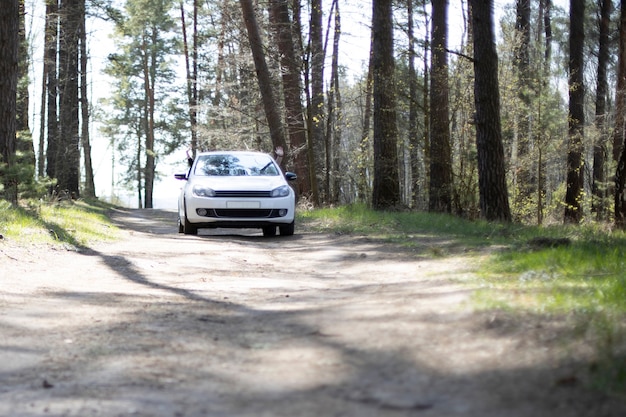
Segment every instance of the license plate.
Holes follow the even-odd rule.
[[[254,201],[231,201],[226,203],[226,207],[228,208],[237,209],[251,209],[260,208],[260,202]]]

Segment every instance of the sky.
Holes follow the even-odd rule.
[[[371,11],[370,3],[357,0],[345,0],[340,3],[342,19],[342,32],[340,48],[340,64],[347,67],[353,78],[365,71],[369,53],[369,31]],[[96,186],[96,193],[100,198],[107,199],[113,192],[121,198],[124,204],[131,207],[136,205],[136,198],[133,193],[127,192],[118,186],[112,187],[123,168],[115,165],[116,158],[112,151],[109,138],[105,137],[99,132],[97,123],[92,123],[90,133],[92,148],[92,157]],[[99,99],[107,96],[111,90],[109,79],[102,72],[108,55],[115,50],[115,45],[111,38],[112,26],[99,20],[91,19],[87,24],[90,35],[88,48],[90,56],[90,103],[97,107]],[[37,150],[39,141],[39,121],[41,89],[41,78],[44,13],[43,0],[26,0],[26,11],[31,23],[26,22],[35,59],[31,71],[31,127]],[[162,175],[161,180],[155,183],[154,200],[155,208],[175,208],[181,182],[173,177],[174,173],[185,171],[185,157],[184,150],[180,150],[180,155],[174,155],[161,163],[158,169]],[[449,13],[449,27],[450,47],[453,48],[460,43],[462,33],[461,7],[465,7],[467,0],[450,0]],[[514,0],[496,0],[496,22],[505,7],[510,7]]]

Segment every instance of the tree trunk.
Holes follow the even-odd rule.
[[[197,17],[198,7],[197,0],[194,0],[193,5],[192,41],[191,45],[192,49],[192,53],[189,52],[189,44],[187,34],[187,27],[185,17],[184,0],[180,0],[182,34],[183,36],[183,49],[185,60],[185,65],[187,80],[186,84],[191,138],[190,146],[192,153],[191,157],[195,158],[197,150],[197,131],[198,127],[197,118],[198,97],[197,76],[197,67],[198,63],[197,50]]]
[[[310,59],[311,63],[310,68],[311,94],[310,113],[309,120],[311,124],[311,133],[309,137],[312,149],[312,157],[315,161],[314,164],[318,169],[315,173],[315,178],[311,178],[319,185],[321,182],[322,172],[319,172],[319,167],[324,167],[324,128],[326,120],[324,109],[324,61],[323,34],[322,19],[323,15],[322,0],[311,0],[310,33]],[[317,191],[322,194],[321,199],[325,200],[327,197],[328,190]]]
[[[393,23],[392,0],[373,0],[372,25],[373,46],[372,50],[373,68],[374,132],[374,177],[372,203],[375,209],[380,210],[395,208],[401,203],[397,148],[398,135],[396,121],[396,106],[394,73],[395,65],[393,53]]]
[[[367,75],[365,82],[364,101],[363,105],[364,109],[362,121],[362,127],[361,138],[359,146],[359,150],[358,169],[359,173],[358,184],[358,194],[362,202],[367,202],[370,194],[369,190],[368,169],[370,165],[371,129],[372,110],[373,68],[372,47],[373,49],[373,33],[370,43],[370,56]]]
[[[448,81],[447,38],[447,1],[434,1],[432,5],[432,33],[430,107],[431,126],[430,157],[429,211],[451,213],[452,189],[452,168],[450,143]]]
[[[476,114],[475,119],[479,183],[480,205],[482,218],[492,221],[511,221],[511,216],[505,175],[504,154],[501,129],[498,72],[498,60],[495,44],[495,37],[493,19],[493,0],[470,0],[474,46],[474,64],[475,78],[474,87]]]
[[[273,146],[287,148],[282,121],[278,109],[279,109],[272,84],[271,76],[266,62],[264,48],[257,22],[254,8],[251,0],[239,0],[242,10],[257,74],[257,79],[261,93],[262,100]]]
[[[410,157],[410,162],[411,171],[410,176],[411,206],[417,209],[419,200],[419,153],[418,122],[418,99],[417,95],[418,87],[418,79],[415,64],[416,55],[415,46],[413,1],[407,1],[407,13],[408,17],[407,32],[409,51],[408,59],[409,93],[409,126],[408,137]]]
[[[567,186],[565,202],[564,222],[569,223],[579,223],[582,218],[581,198],[583,193],[584,169],[584,161],[583,157],[584,147],[583,143],[584,131],[584,80],[583,76],[584,64],[584,0],[570,0],[570,39],[569,82],[569,129],[568,133],[569,139],[569,145],[567,161]]]
[[[596,98],[596,117],[595,121],[598,134],[594,147],[593,160],[592,209],[596,214],[597,220],[604,220],[607,213],[606,200],[607,194],[606,173],[606,159],[607,151],[606,147],[608,134],[605,127],[606,111],[606,104],[608,88],[607,75],[607,66],[609,61],[610,17],[612,6],[612,0],[600,0],[601,8],[599,27],[599,41]]]
[[[44,51],[44,78],[46,81],[46,89],[47,112],[46,116],[47,124],[46,172],[46,175],[50,178],[56,178],[56,162],[59,145],[58,107],[57,103],[58,93],[58,79],[57,75],[58,71],[57,50],[59,18],[58,15],[58,0],[47,0],[46,5],[46,21]]]
[[[63,193],[67,192],[72,199],[76,198],[80,195],[79,186],[80,181],[79,118],[79,50],[80,9],[78,0],[64,0],[61,4],[59,10],[60,19],[59,81],[59,146],[56,157],[56,174],[58,190]]]
[[[154,85],[155,81],[156,61],[154,48],[148,47],[146,40],[142,43],[144,90],[146,107],[145,112],[146,121],[145,146],[145,154],[146,160],[144,178],[144,208],[153,208],[153,192],[155,172],[155,151],[154,147],[155,143],[155,90]],[[156,36],[157,30],[152,27],[152,45],[156,44]]]
[[[618,62],[618,75],[616,97],[616,106],[614,148],[614,152],[618,152],[617,163],[618,161],[615,177],[614,212],[616,225],[622,229],[626,229],[626,147],[624,147],[624,133],[626,117],[626,20],[626,4],[621,1],[620,20],[619,53]]]
[[[289,12],[288,0],[270,0],[270,14],[276,34],[280,59],[287,128],[289,136],[289,144],[290,148],[286,158],[293,160],[295,172],[298,176],[298,195],[311,196],[311,185],[309,176],[306,128],[304,118],[304,109],[302,105],[302,88],[300,63],[297,57],[293,37],[293,27]]]
[[[0,175],[4,188],[4,198],[13,204],[17,205],[17,178],[13,170],[16,148],[16,133],[17,123],[16,119],[18,68],[18,59],[19,39],[18,35],[19,25],[19,0],[5,0],[0,10]]]
[[[516,13],[516,28],[517,36],[515,52],[515,67],[517,71],[517,84],[518,96],[522,106],[517,112],[518,122],[515,137],[516,142],[514,148],[518,151],[513,155],[514,165],[513,174],[517,178],[513,179],[517,189],[516,196],[517,204],[523,207],[531,196],[536,182],[534,178],[533,160],[530,155],[531,146],[532,128],[531,104],[532,82],[530,55],[531,29],[530,24],[531,11],[530,0],[517,0]]]
[[[87,69],[88,65],[87,46],[86,25],[85,0],[80,0],[80,55],[81,81],[80,85],[81,113],[81,142],[83,150],[83,154],[85,177],[84,195],[91,198],[96,197],[93,168],[91,154],[91,146],[89,133],[90,117],[90,111],[88,95],[87,80]]]
[[[332,153],[331,164],[329,168],[332,169],[333,175],[330,187],[332,191],[331,196],[331,201],[335,204],[340,204],[341,182],[343,176],[341,172],[341,160],[343,159],[341,151],[342,135],[342,102],[340,86],[339,61],[339,46],[341,34],[341,16],[338,0],[334,0],[335,4],[335,24],[334,28],[332,61],[331,70],[332,89],[333,95],[334,119],[332,131]]]
[[[327,191],[327,198],[326,203],[331,204],[336,204],[335,195],[335,190],[331,178],[336,178],[337,174],[334,170],[334,164],[335,158],[338,158],[338,150],[334,145],[333,139],[337,131],[337,127],[338,117],[336,113],[337,108],[335,99],[338,93],[336,86],[336,80],[338,76],[338,42],[340,31],[340,26],[338,26],[338,12],[335,7],[338,7],[337,0],[333,0],[331,7],[331,16],[335,14],[335,27],[332,33],[334,33],[333,50],[331,60],[330,87],[327,92],[327,118],[325,138],[325,176],[324,187]],[[327,33],[331,33],[330,22]]]

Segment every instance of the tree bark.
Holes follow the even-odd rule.
[[[16,148],[16,135],[17,123],[16,119],[18,68],[18,59],[19,39],[18,35],[19,25],[19,0],[6,0],[0,9],[0,175],[4,188],[4,198],[13,204],[17,205],[17,178],[13,170]]]
[[[607,75],[607,67],[609,60],[610,22],[610,17],[612,6],[612,0],[600,0],[601,6],[599,25],[598,60],[597,77],[595,122],[598,134],[594,147],[593,159],[592,210],[596,213],[597,220],[602,220],[606,218],[607,211],[606,204],[607,191],[606,180],[606,163],[607,147],[606,149],[608,134],[605,127],[606,113],[606,105],[608,88]]]
[[[79,144],[80,140],[79,129],[79,46],[80,12],[78,0],[63,0],[59,8],[60,21],[59,79],[59,146],[56,157],[56,174],[58,190],[63,193],[67,192],[71,198],[78,198],[80,194],[80,155]]]
[[[374,175],[372,204],[375,209],[380,210],[395,208],[401,203],[397,148],[396,104],[394,75],[395,65],[393,53],[393,23],[392,0],[373,0],[372,31],[373,41],[372,56],[373,62],[374,142]]]
[[[249,41],[255,65],[258,84],[261,92],[261,96],[273,146],[287,148],[283,126],[277,103],[272,84],[271,76],[266,61],[264,49],[254,9],[251,0],[240,0],[244,20],[248,34]]]
[[[447,43],[447,0],[445,1],[436,1],[432,3],[432,31],[430,115],[431,136],[430,145],[430,175],[429,198],[429,211],[451,213],[452,189],[452,169],[450,141],[449,112]]]
[[[415,46],[413,1],[407,1],[407,12],[408,20],[407,24],[408,50],[409,100],[409,126],[408,137],[410,157],[410,164],[411,170],[410,177],[411,205],[414,209],[418,206],[419,198],[419,168],[420,164],[419,151],[418,124],[418,98],[417,94],[418,88],[418,79],[415,64],[416,55]]]
[[[619,46],[617,88],[616,95],[616,101],[614,139],[614,153],[617,153],[617,165],[615,177],[614,212],[616,226],[626,229],[626,147],[624,147],[624,131],[626,127],[626,23],[626,4],[622,1],[620,7],[620,27]]]
[[[58,31],[59,20],[58,13],[58,0],[46,0],[46,20],[44,50],[44,78],[46,81],[46,119],[47,123],[46,174],[49,178],[56,178],[57,169],[56,162],[59,145],[58,107],[57,103],[58,93],[58,79],[57,75],[58,71],[57,51]],[[41,154],[39,158],[44,158]]]
[[[498,59],[495,44],[495,38],[493,18],[493,0],[470,0],[474,46],[474,64],[475,78],[474,87],[476,114],[475,118],[481,216],[490,221],[511,221],[511,216],[505,175],[504,154],[501,128],[498,71]]]
[[[280,53],[280,59],[285,107],[287,129],[289,137],[289,151],[286,158],[293,160],[294,170],[298,177],[298,195],[311,196],[311,185],[309,176],[306,128],[304,118],[304,109],[302,105],[302,88],[300,63],[297,57],[293,37],[293,27],[289,12],[288,0],[270,0],[270,7],[271,17],[278,42],[278,49]]]
[[[319,188],[323,172],[319,171],[320,167],[324,167],[324,128],[326,120],[326,116],[324,110],[324,65],[323,30],[322,21],[323,15],[322,0],[311,0],[310,31],[310,81],[311,97],[309,121],[311,124],[309,140],[311,144],[312,152],[312,157],[316,168],[315,177],[310,180],[317,182]],[[319,199],[326,199],[328,190],[318,190]]]
[[[80,86],[81,125],[81,142],[83,150],[84,171],[85,175],[84,195],[87,197],[96,197],[91,151],[91,145],[89,133],[90,119],[90,111],[87,83],[88,79],[87,74],[88,61],[87,48],[86,21],[85,0],[80,0],[80,6],[80,77],[81,81]]]
[[[583,147],[584,127],[584,80],[583,76],[584,64],[584,0],[570,0],[570,37],[569,42],[570,46],[569,71],[569,127],[568,131],[569,145],[567,160],[567,187],[565,201],[564,222],[569,223],[579,223],[583,216],[581,201],[583,191],[584,171]]]

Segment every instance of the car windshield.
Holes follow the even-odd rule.
[[[279,175],[279,171],[274,161],[269,155],[259,154],[223,154],[199,155],[193,174],[203,176],[274,176]]]

